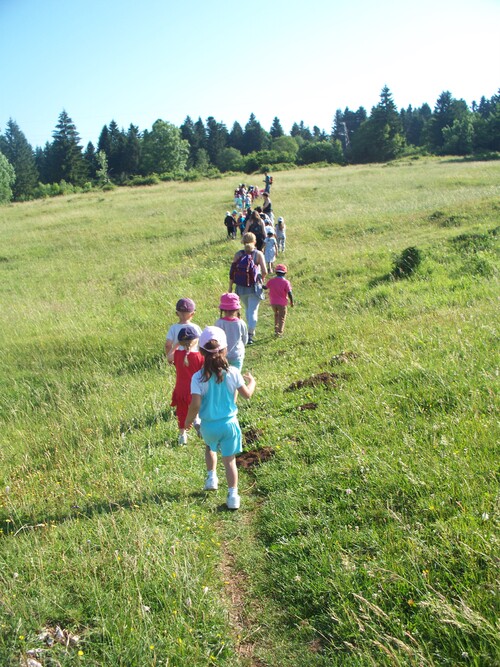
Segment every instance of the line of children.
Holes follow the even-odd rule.
[[[242,435],[237,416],[237,394],[248,400],[255,392],[256,382],[250,373],[242,374],[246,345],[250,343],[247,325],[241,318],[240,311],[241,307],[239,294],[228,292],[221,296],[219,304],[220,316],[213,325],[202,330],[192,322],[195,312],[195,303],[190,299],[184,298],[177,301],[176,310],[179,322],[170,327],[165,344],[165,350],[169,362],[174,364],[176,371],[176,382],[171,403],[175,408],[179,429],[179,444],[187,444],[187,432],[193,424],[205,443],[205,459],[207,474],[204,489],[208,491],[218,489],[217,466],[217,452],[221,453],[228,486],[227,505],[228,509],[239,509],[241,500],[238,491],[238,473],[235,456],[242,451]],[[281,337],[284,331],[288,304],[294,308],[292,288],[287,277],[287,266],[278,263],[275,276],[261,286],[269,292],[269,299],[274,315],[274,336]],[[264,217],[266,230],[263,269],[272,274],[277,254],[285,251],[286,229],[283,217],[279,217],[275,228],[272,218]],[[225,222],[229,238],[235,239],[238,226],[242,234],[252,212],[245,187],[241,185],[235,193],[236,208],[246,210],[227,212]],[[269,194],[272,181],[266,173],[265,203],[272,212]],[[255,195],[252,191],[252,203]]]

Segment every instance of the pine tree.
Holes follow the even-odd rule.
[[[226,126],[222,123],[217,122],[214,117],[210,116],[206,121],[207,135],[207,150],[210,160],[213,165],[217,165],[219,156],[224,148],[227,146],[228,136],[228,132]]]
[[[399,156],[404,148],[405,143],[401,119],[388,87],[384,86],[381,92],[379,105],[373,107],[369,118],[359,128],[353,137],[352,146],[352,155],[355,162],[383,162],[391,160]]]
[[[130,123],[126,136],[123,158],[123,168],[125,173],[130,176],[135,175],[139,173],[142,145],[140,132],[138,127]]]
[[[51,146],[52,178],[53,182],[58,182],[62,180],[75,185],[82,185],[87,177],[86,170],[86,165],[82,153],[82,148],[80,145],[80,137],[72,120],[64,109],[60,115],[56,129],[53,134],[53,141]]]
[[[39,175],[35,160],[35,156],[31,146],[15,121],[9,119],[4,136],[0,136],[0,149],[14,169],[15,173],[15,180],[12,186],[13,197],[16,201],[31,198],[38,183]]]
[[[113,119],[108,126],[109,134],[109,151],[108,159],[109,171],[115,179],[119,179],[125,171],[124,166],[124,156],[126,140],[125,133],[118,126],[116,122]]]
[[[92,142],[88,142],[87,146],[83,155],[85,161],[87,166],[87,173],[90,179],[95,179],[98,167],[98,162],[97,160],[94,146]]]
[[[284,136],[284,132],[279,119],[277,118],[279,117],[274,117],[272,125],[270,129],[270,136],[274,139]]]
[[[257,120],[254,114],[252,112],[245,127],[243,137],[243,149],[242,151],[243,155],[263,150],[267,148],[270,142],[270,138]]]
[[[237,150],[241,152],[243,145],[243,129],[239,123],[235,121],[232,128],[228,138],[228,143],[229,147],[235,148]]]

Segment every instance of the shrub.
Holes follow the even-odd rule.
[[[411,246],[402,251],[402,253],[394,259],[391,275],[394,279],[406,278],[412,275],[416,271],[422,260],[422,255],[419,249],[413,246]]]
[[[151,174],[146,176],[136,176],[131,179],[129,183],[132,186],[136,186],[155,185],[159,183],[160,181],[159,177],[155,174]]]

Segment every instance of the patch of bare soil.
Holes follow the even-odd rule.
[[[258,441],[263,435],[263,430],[258,428],[250,428],[243,433],[246,444],[252,444]]]
[[[289,385],[285,391],[292,391],[306,387],[314,387],[322,385],[329,387],[336,387],[341,376],[337,374],[328,372],[323,372],[305,379],[299,380]]]
[[[333,364],[344,364],[359,357],[358,354],[354,352],[350,351],[344,351],[332,357],[331,362]]]
[[[248,470],[268,461],[274,456],[275,452],[271,447],[263,447],[265,448],[245,451],[238,455],[236,459],[236,465],[240,468]]]
[[[317,409],[318,404],[313,402],[311,402],[298,406],[297,409],[298,411],[313,410]]]

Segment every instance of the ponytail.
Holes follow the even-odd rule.
[[[219,349],[219,343],[215,340],[211,340],[206,343],[206,348],[199,348],[204,358],[204,363],[202,371],[202,378],[204,382],[208,382],[212,375],[216,375],[216,382],[219,383],[223,382],[224,378],[224,371],[227,371],[229,364],[226,357],[226,348]]]

